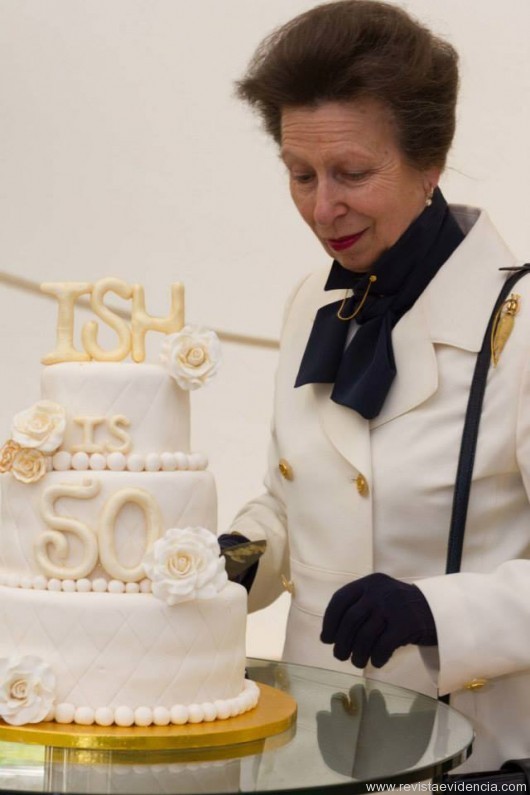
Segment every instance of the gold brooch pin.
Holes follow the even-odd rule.
[[[500,307],[495,317],[492,328],[491,339],[491,360],[494,368],[498,362],[503,349],[513,329],[515,316],[519,309],[520,295],[516,294],[511,294],[507,300]]]
[[[341,320],[348,321],[354,319],[360,312],[368,296],[369,291],[373,283],[377,282],[377,276],[370,274],[368,284],[358,306],[349,316],[343,316],[342,311],[347,301],[355,295],[355,293],[352,289],[352,296],[348,296],[346,294],[337,313],[337,317]]]

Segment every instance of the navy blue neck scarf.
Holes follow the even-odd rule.
[[[357,274],[342,267],[337,261],[333,262],[324,290],[351,289],[354,293],[346,302],[339,301],[323,306],[318,310],[294,387],[312,383],[335,383],[330,398],[335,402],[353,409],[367,419],[375,418],[381,410],[396,373],[391,334],[392,329],[402,316],[410,309],[439,269],[463,240],[464,236],[452,215],[440,189],[435,189],[431,206],[426,208],[392,247],[383,253],[368,273]],[[342,317],[350,317],[356,310],[355,320],[360,325],[349,345],[345,348],[349,322],[338,318],[339,310]],[[370,276],[376,276],[377,280],[370,283]]]

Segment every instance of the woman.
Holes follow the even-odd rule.
[[[294,203],[334,263],[305,279],[292,296],[285,315],[275,400],[273,437],[265,494],[244,506],[230,530],[252,540],[267,538],[268,545],[250,592],[250,609],[263,608],[286,587],[292,594],[284,655],[289,661],[351,670],[352,663],[370,676],[435,695],[451,694],[451,704],[472,717],[478,736],[468,769],[492,768],[511,757],[530,756],[530,378],[530,277],[518,282],[520,312],[496,368],[490,371],[475,464],[461,573],[444,576],[453,491],[467,399],[476,358],[493,306],[513,259],[485,213],[469,207],[448,207],[437,185],[453,138],[458,77],[456,52],[395,6],[368,0],[344,0],[317,7],[291,21],[262,44],[237,90],[261,115],[286,164]]]

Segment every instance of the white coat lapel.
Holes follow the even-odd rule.
[[[397,374],[382,410],[378,417],[371,421],[365,419],[355,411],[332,401],[329,397],[333,386],[328,384],[313,385],[323,427],[329,438],[342,455],[362,474],[369,478],[371,466],[370,430],[410,410],[424,401],[437,390],[438,376],[435,352],[431,341],[428,323],[420,306],[408,312],[396,326],[392,335]]]
[[[367,478],[371,480],[371,459],[369,425],[368,421],[350,408],[337,404],[329,398],[333,385],[327,384],[315,384],[313,387],[323,428],[330,440],[342,455],[361,473]]]
[[[499,268],[515,266],[514,258],[496,231],[486,213],[462,206],[450,208],[467,236],[435,276],[412,308],[395,326],[392,336],[397,375],[381,412],[370,424],[375,428],[411,410],[429,398],[438,388],[438,374],[435,344],[449,345],[473,352],[479,352],[490,315],[501,286],[506,277]]]
[[[389,393],[379,415],[371,421],[371,428],[375,428],[411,410],[429,398],[436,391],[438,384],[438,371],[435,352],[430,336],[429,327],[421,303],[417,302],[411,310],[401,319],[392,332],[393,349],[397,373]]]
[[[499,269],[517,267],[517,262],[489,219],[487,213],[462,206],[450,207],[466,236],[461,244],[440,270],[419,299],[429,323],[431,340],[435,343],[454,346],[465,350],[479,352],[483,338],[495,301],[508,274]]]
[[[371,463],[369,429],[369,422],[352,410],[333,402],[329,397],[334,384],[317,384],[305,385],[299,389],[312,391],[322,426],[326,435],[342,456],[353,465],[355,469],[369,480],[371,475]],[[316,273],[305,282],[298,297],[296,308],[285,327],[284,333],[286,337],[293,336],[298,342],[292,349],[292,365],[289,369],[290,378],[299,366],[318,307],[343,299],[344,290],[334,290],[323,293],[323,288],[328,276],[328,270]]]

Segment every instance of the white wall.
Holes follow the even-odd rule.
[[[291,208],[274,148],[260,131],[257,120],[233,99],[232,86],[260,39],[275,26],[314,4],[306,0],[4,0],[0,1],[0,270],[35,280],[83,280],[112,275],[144,283],[152,312],[165,310],[171,280],[186,282],[188,318],[225,331],[277,337],[284,297],[299,277],[326,260]],[[458,133],[443,186],[449,200],[486,206],[516,254],[530,259],[530,225],[527,221],[530,177],[530,66],[527,41],[530,19],[529,0],[505,0],[502,4],[473,0],[411,0],[403,5],[457,45],[462,57],[462,88]],[[193,396],[194,447],[207,450],[220,487],[220,525],[225,528],[240,504],[260,489],[266,446],[275,352],[226,344],[224,369],[216,384]],[[3,286],[0,293],[0,363],[3,387],[0,397],[0,426],[7,435],[10,415],[37,397],[39,360],[54,340],[55,307],[47,300]],[[286,599],[250,622],[249,649],[254,654],[279,654],[286,604]]]

